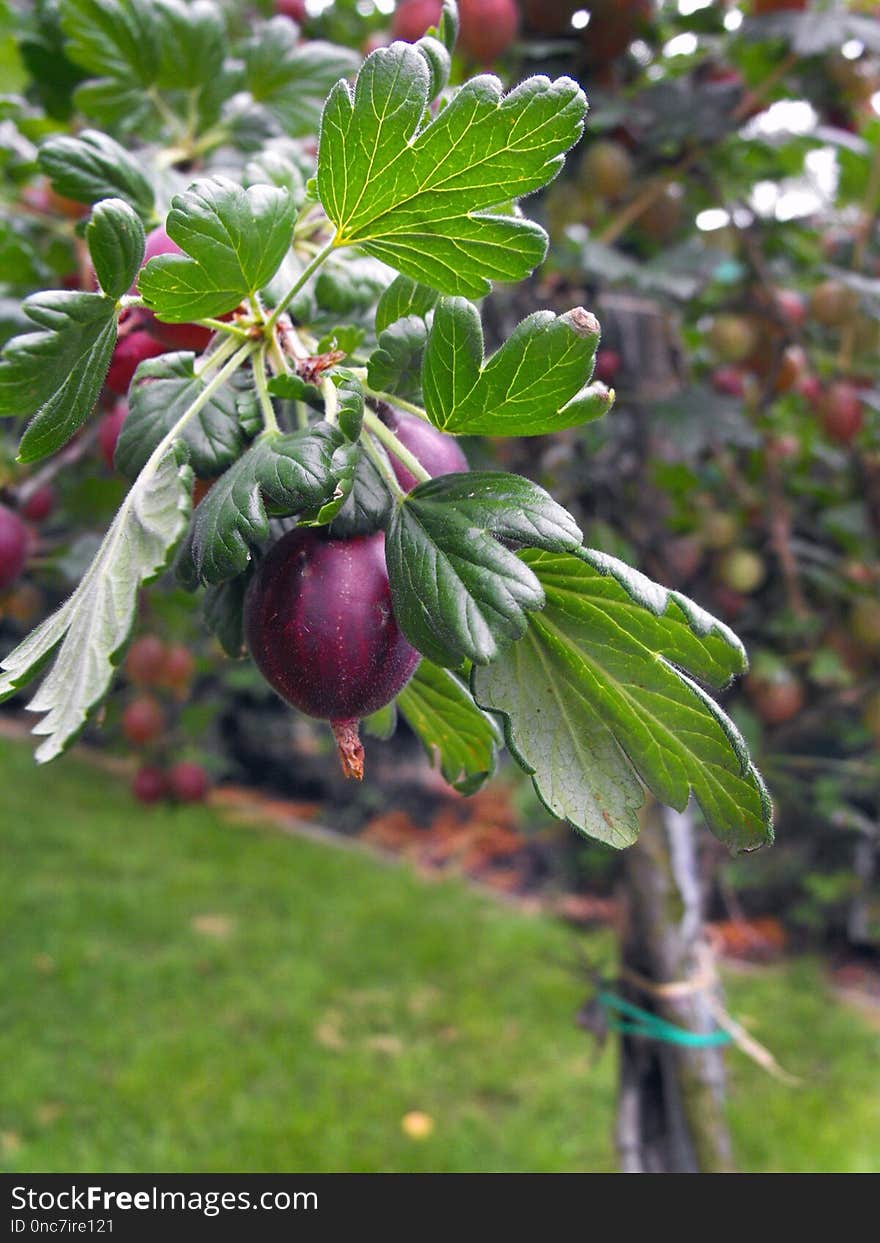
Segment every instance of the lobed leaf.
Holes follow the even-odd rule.
[[[314,288],[315,298],[320,308],[342,316],[372,307],[391,281],[393,275],[387,266],[367,256],[331,255],[316,277]]]
[[[350,371],[338,368],[333,377],[337,387],[337,421],[340,429],[350,441],[357,441],[360,437],[365,407],[363,388],[357,377]]]
[[[191,586],[199,579],[211,585],[239,575],[247,566],[253,545],[266,537],[269,528],[268,501],[274,516],[289,516],[331,502],[347,462],[334,457],[339,447],[349,445],[340,429],[323,422],[295,433],[265,432],[215,483],[195,512],[188,544],[181,557],[180,574]]]
[[[145,89],[156,80],[161,62],[161,45],[156,3],[152,0],[60,0],[61,24],[68,41],[66,52],[82,67],[103,78],[130,80]]]
[[[561,170],[564,152],[580,138],[587,104],[579,85],[567,78],[531,77],[504,97],[499,79],[483,74],[466,83],[432,120],[427,111],[433,74],[426,58],[416,47],[398,42],[372,53],[360,69],[353,92],[343,80],[331,92],[322,114],[318,164],[318,193],[336,231],[337,246],[356,245],[405,274],[446,293],[477,297],[488,291],[490,280],[520,280],[544,259],[548,239],[540,227],[515,215],[490,214],[519,196],[543,187]]]
[[[391,499],[389,491],[371,460],[366,454],[361,454],[355,469],[351,490],[333,521],[329,531],[334,538],[351,538],[358,535],[371,534],[385,526],[391,510]]]
[[[300,41],[295,25],[287,18],[279,16],[259,25],[244,51],[244,84],[254,99],[268,109],[280,122],[286,134],[296,138],[311,137],[317,130],[324,101],[332,86],[357,68],[358,58],[353,51],[319,40]]]
[[[169,92],[172,100],[164,100],[163,122],[176,107],[194,109],[200,122],[215,120],[223,99],[234,91],[234,84],[224,65],[226,28],[222,9],[212,0],[61,0],[61,18],[70,57],[95,76],[78,86],[74,100],[81,111],[116,129],[134,130],[157,114],[157,91]]]
[[[77,86],[74,96],[77,111],[108,128],[129,133],[137,132],[150,121],[154,108],[151,96],[136,82],[108,78],[104,79],[88,79]]]
[[[398,275],[382,293],[376,306],[375,321],[376,332],[380,333],[397,321],[409,316],[416,316],[425,320],[436,305],[440,295],[435,289],[419,283],[404,275]]]
[[[693,792],[713,832],[734,849],[752,849],[772,839],[771,808],[767,793],[737,730],[715,702],[684,671],[718,686],[746,668],[745,652],[731,631],[685,597],[663,588],[611,557],[584,549],[573,555],[526,551],[520,555],[539,580],[547,598],[543,611],[528,618],[528,632],[490,667],[473,670],[472,689],[479,705],[504,714],[507,743],[520,764],[533,775],[534,786],[549,810],[586,834],[618,847],[629,845],[638,835],[638,810],[644,800],[639,777],[657,798],[682,811]]]
[[[444,779],[464,795],[475,793],[496,770],[498,749],[504,740],[495,721],[475,703],[466,683],[454,672],[423,659],[407,685],[396,700],[399,710],[423,745],[432,764],[439,764]]]
[[[273,376],[268,383],[268,390],[271,395],[289,401],[301,401],[317,411],[323,409],[324,401],[320,388],[315,384],[306,381],[292,372]]]
[[[410,315],[396,321],[379,334],[377,344],[368,361],[367,382],[374,391],[393,393],[410,400],[418,402],[422,400],[421,376],[427,336],[425,321],[418,316]]]
[[[442,476],[418,485],[392,508],[387,528],[386,555],[396,619],[411,644],[437,664],[456,668],[466,659],[481,664],[494,660],[505,643],[521,637],[526,629],[528,611],[542,608],[545,598],[539,582],[527,564],[494,537],[551,550],[578,548],[583,536],[571,516],[542,489],[524,478],[497,472],[467,472]]]
[[[246,189],[224,176],[196,181],[185,193],[174,196],[166,224],[168,235],[183,249],[184,255],[162,255],[151,260],[139,274],[138,289],[158,318],[168,322],[189,322],[203,317],[220,315],[236,308],[242,299],[262,289],[274,276],[291,245],[296,206],[287,188],[254,184]]]
[[[579,308],[559,317],[548,311],[539,311],[524,319],[496,353],[485,361],[482,327],[478,309],[463,298],[442,299],[435,311],[425,351],[422,385],[426,412],[437,427],[448,433],[466,435],[539,435],[580,424],[606,412],[614,397],[603,387],[588,387],[600,335],[599,323],[592,314]]]
[[[203,611],[206,624],[227,655],[233,659],[240,659],[245,653],[244,622],[243,617],[245,596],[250,579],[249,573],[245,572],[232,579],[207,587],[204,594]]]
[[[136,477],[158,444],[203,391],[205,384],[195,366],[196,355],[189,351],[168,354],[140,363],[129,391],[129,409],[117,442],[114,461],[117,468],[130,478]],[[204,479],[219,475],[239,457],[245,445],[246,435],[240,416],[241,395],[231,381],[218,391],[186,425],[180,438],[194,472]]]
[[[331,460],[330,469],[335,482],[333,493],[321,504],[301,511],[298,516],[298,522],[302,525],[321,526],[330,524],[338,515],[352,491],[357,467],[362,455],[361,446],[358,441],[346,440],[335,449]]]
[[[55,654],[53,664],[27,708],[46,714],[32,732],[47,737],[35,754],[39,763],[54,759],[76,738],[108,690],[117,662],[128,640],[136,616],[139,588],[161,573],[186,526],[191,502],[192,471],[180,464],[170,447],[129,491],[93,561],[76,590],[61,608],[35,629],[0,665],[0,699],[6,698],[34,678]]]
[[[135,157],[107,134],[86,128],[76,135],[54,135],[41,145],[38,156],[39,165],[49,178],[56,193],[80,202],[91,204],[107,198],[121,198],[137,211],[142,220],[149,221],[154,212],[154,191]]]
[[[159,18],[158,29],[160,55],[156,83],[159,88],[172,91],[192,91],[208,87],[216,81],[222,72],[226,43],[226,28],[222,10],[211,0],[153,0]]]
[[[88,417],[100,393],[116,341],[116,301],[99,293],[55,291],[33,295],[23,302],[24,312],[41,330],[20,335],[8,342],[0,360],[0,417],[35,415],[25,432],[19,448],[19,460],[29,463],[51,454],[67,442]]]

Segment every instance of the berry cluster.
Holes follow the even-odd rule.
[[[187,648],[180,644],[167,645],[157,636],[149,634],[134,640],[126,654],[124,670],[133,692],[122,713],[121,728],[126,741],[146,759],[132,778],[132,792],[137,800],[147,805],[168,798],[181,803],[201,802],[206,797],[209,787],[207,774],[201,765],[187,761],[168,762],[175,741],[170,719],[174,706],[183,702],[189,695],[195,674],[195,661]]]

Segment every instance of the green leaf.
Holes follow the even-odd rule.
[[[43,1],[34,6],[31,18],[18,36],[18,50],[31,78],[29,93],[55,120],[69,120],[72,110],[72,91],[85,74],[65,56],[63,35],[60,24],[57,3]]]
[[[425,320],[434,308],[439,298],[438,292],[430,287],[419,283],[404,275],[398,275],[382,293],[376,306],[375,321],[376,332],[380,333],[397,321],[408,316],[417,316]]]
[[[352,488],[339,512],[332,522],[331,533],[335,538],[351,538],[358,535],[371,534],[385,526],[391,507],[391,495],[371,459],[365,454],[361,454],[354,473]]]
[[[309,383],[293,372],[272,377],[268,383],[268,390],[271,395],[285,400],[302,401],[317,410],[323,409],[323,398],[320,388],[313,384]]]
[[[396,619],[411,644],[437,664],[457,668],[465,658],[481,665],[495,659],[504,643],[522,636],[527,627],[527,611],[542,608],[545,594],[530,567],[494,537],[549,550],[578,548],[583,535],[570,515],[542,489],[522,477],[496,472],[466,472],[439,477],[417,486],[393,507],[387,528],[386,555]]]
[[[366,735],[384,741],[388,740],[395,734],[398,716],[396,702],[393,700],[361,721],[361,732]]]
[[[320,505],[303,511],[298,515],[298,520],[301,525],[321,526],[330,524],[338,515],[352,490],[357,466],[361,456],[360,442],[347,440],[336,448],[331,460],[330,469],[335,481],[334,491],[327,501]]]
[[[393,393],[410,400],[420,402],[422,398],[421,375],[427,335],[425,320],[415,316],[408,316],[396,321],[379,335],[377,346],[369,358],[367,379],[370,387],[376,391]]]
[[[82,83],[75,89],[74,100],[77,111],[105,127],[129,133],[138,132],[151,120],[154,110],[152,99],[142,86],[134,82],[108,79],[90,79]]]
[[[38,163],[49,178],[56,193],[90,205],[106,198],[121,198],[131,205],[145,222],[152,217],[154,209],[154,193],[137,160],[123,147],[107,135],[98,131],[87,129],[76,135],[59,135],[49,138],[39,149]]]
[[[588,835],[618,847],[630,844],[638,834],[638,810],[644,799],[638,778],[662,801],[682,811],[693,792],[713,832],[734,849],[752,849],[772,839],[770,799],[736,729],[714,701],[683,671],[719,687],[748,666],[742,646],[730,630],[681,594],[664,589],[612,557],[582,549],[577,555],[526,551],[520,556],[540,580],[547,600],[542,612],[530,615],[526,636],[507,650],[494,665],[473,671],[472,688],[479,705],[504,714],[508,747],[532,778],[548,809]]]
[[[334,497],[338,482],[333,455],[340,446],[347,443],[339,429],[322,422],[305,430],[288,434],[265,432],[242,457],[221,476],[195,511],[189,542],[192,565],[198,578],[207,583],[216,583],[240,574],[246,568],[252,546],[267,536],[269,523],[265,501],[271,502],[273,516],[288,516],[323,505]],[[181,563],[181,574],[188,576],[184,558]]]
[[[430,75],[427,91],[428,99],[433,101],[446,87],[449,80],[452,64],[452,59],[450,52],[440,40],[427,33],[415,42],[414,46],[424,58],[428,66]]]
[[[318,191],[324,208],[337,229],[337,245],[356,245],[408,275],[445,293],[477,297],[487,292],[490,280],[522,280],[546,255],[546,235],[540,227],[519,217],[490,212],[548,183],[561,169],[564,152],[580,138],[586,109],[584,94],[573,80],[531,77],[504,97],[499,80],[486,74],[467,82],[433,120],[427,111],[431,74],[425,57],[414,47],[399,42],[371,54],[360,70],[353,93],[344,80],[333,87],[322,116],[318,166]]]
[[[257,184],[246,189],[222,176],[195,182],[185,193],[174,196],[166,224],[167,234],[183,249],[185,255],[162,255],[151,260],[141,272],[137,287],[157,317],[168,322],[185,322],[219,315],[236,308],[243,298],[258,291],[273,278],[291,244],[296,207],[287,189]]]
[[[95,205],[86,229],[86,238],[93,265],[101,288],[108,297],[116,299],[122,297],[132,285],[143,260],[145,244],[145,231],[140,218],[129,204],[120,198],[108,198]]]
[[[225,24],[221,9],[209,0],[62,0],[62,24],[69,40],[67,48],[72,58],[97,76],[79,86],[74,97],[79,109],[110,127],[135,130],[147,119],[159,117],[166,126],[169,114],[180,113],[180,133],[193,114],[202,125],[214,121],[222,103],[236,88],[224,68]],[[158,100],[157,91],[169,92],[171,99]]]
[[[466,685],[455,672],[435,665],[423,658],[410,681],[397,698],[399,710],[422,743],[433,764],[439,763],[444,779],[462,794],[473,794],[494,773],[497,762],[497,751],[502,742],[501,733],[492,718],[477,706]]]
[[[129,80],[146,89],[157,79],[161,58],[160,31],[155,0],[61,0],[60,6],[62,27],[68,40],[67,53],[80,65],[102,78]]]
[[[230,146],[242,152],[259,156],[267,143],[278,140],[279,124],[267,109],[253,101],[247,93],[240,93],[225,102],[221,110],[221,124]],[[280,182],[274,174],[256,179],[276,185],[285,185],[294,192],[285,179]],[[302,190],[294,194],[300,208],[303,203]],[[251,184],[255,179],[246,174],[243,184]]]
[[[239,422],[247,440],[252,440],[263,428],[263,417],[258,396],[254,384],[252,372],[243,368],[232,377],[231,383],[235,393],[236,406]]]
[[[114,459],[116,467],[131,479],[136,477],[158,444],[202,392],[205,384],[195,367],[195,353],[179,351],[140,363],[129,392],[129,410],[118,439]],[[238,394],[231,382],[220,389],[184,428],[179,441],[186,446],[190,464],[197,475],[206,479],[220,474],[238,458],[244,446],[245,438],[239,415]]]
[[[338,402],[337,421],[340,429],[350,441],[357,441],[360,436],[365,406],[363,390],[359,381],[353,373],[344,369],[339,369],[333,374],[334,381],[337,385],[337,398]]]
[[[354,71],[359,63],[354,52],[319,40],[299,41],[295,26],[285,17],[279,16],[260,25],[255,35],[244,48],[244,82],[254,99],[275,115],[286,133],[292,137],[311,137],[317,130],[324,101],[336,81]]]
[[[243,656],[245,648],[243,615],[245,595],[250,581],[250,573],[244,573],[225,582],[208,587],[204,592],[203,611],[206,624],[217,639],[226,654],[236,660]]]
[[[391,274],[386,266],[366,256],[356,257],[345,255],[336,260],[331,256],[315,280],[315,298],[322,309],[341,315],[347,315],[354,311],[364,310],[372,306],[388,285]]]
[[[485,362],[482,328],[478,311],[469,301],[459,298],[442,300],[436,309],[426,349],[422,379],[425,408],[433,423],[443,431],[461,435],[538,435],[574,426],[605,411],[611,402],[595,400],[597,390],[586,387],[591,375],[600,332],[595,316],[579,308],[559,317],[548,311],[539,311],[522,321],[498,351]]]
[[[319,339],[316,352],[322,353],[340,350],[345,355],[354,354],[365,338],[367,331],[363,328],[351,324],[347,325],[337,325],[322,335]]]
[[[305,176],[299,157],[296,144],[282,139],[282,145],[262,148],[245,166],[245,184],[268,184],[289,190],[299,209],[305,198]]]
[[[32,732],[48,737],[36,752],[37,761],[46,762],[61,753],[79,734],[93,709],[104,698],[136,617],[139,589],[165,569],[170,553],[186,528],[189,511],[192,476],[188,467],[179,464],[172,448],[130,489],[93,561],[74,593],[59,610],[35,629],[0,665],[6,676],[0,677],[0,698],[8,697],[38,674],[57,650],[52,667],[28,706],[31,711],[47,714]]]
[[[459,32],[459,14],[457,5],[454,0],[444,0],[441,9],[440,19],[437,29],[439,39],[450,53],[454,50]]]
[[[226,29],[221,9],[209,0],[191,0],[187,3],[181,3],[177,0],[160,0],[156,6],[161,16],[159,24],[160,62],[156,82],[160,88],[172,91],[193,91],[210,85],[220,76],[223,65],[226,40]]]
[[[57,291],[37,294],[25,300],[22,308],[41,330],[13,338],[5,347],[0,365],[0,416],[24,416],[36,413],[23,436],[19,450],[20,461],[33,462],[56,451],[78,430],[90,413],[98,397],[109,365],[116,339],[116,306],[114,300],[97,293]]]

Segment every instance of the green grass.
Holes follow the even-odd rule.
[[[365,856],[263,831],[230,828],[207,809],[137,809],[120,783],[69,758],[44,771],[33,767],[28,748],[0,741],[0,857],[0,934],[4,948],[0,972],[0,1161],[6,1169],[86,1171],[613,1170],[611,1138],[615,1067],[610,1051],[597,1060],[572,1019],[585,991],[572,965],[584,940],[548,919],[519,915],[453,882],[429,883]],[[880,1165],[880,1110],[875,1082],[880,1036],[858,1014],[829,1001],[814,964],[800,963],[733,981],[732,1007],[807,1085],[798,1091],[775,1084],[737,1054],[730,1055],[734,1076],[732,1115],[743,1169],[866,1170]],[[400,1118],[413,1109],[433,1116],[435,1132],[420,1142],[403,1135]],[[598,934],[586,948],[607,956],[610,940]]]

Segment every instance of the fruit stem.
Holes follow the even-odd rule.
[[[396,477],[387,456],[382,446],[378,445],[369,432],[362,434],[361,442],[380,474],[390,493],[398,500],[402,500],[405,494]]]
[[[262,412],[265,432],[278,432],[280,429],[268,389],[265,359],[265,353],[261,350],[254,356],[253,370],[255,385]]]
[[[430,424],[431,420],[424,409],[396,395],[372,389],[365,385],[364,390],[367,396],[377,401],[383,402],[413,415]]]
[[[285,357],[280,345],[277,335],[274,333],[270,340],[268,350],[268,357],[275,374],[289,374],[289,368]]]
[[[203,379],[207,373],[215,369],[222,364],[238,350],[242,348],[242,344],[236,338],[227,337],[216,346],[212,352],[202,354],[195,369],[198,376]]]
[[[359,722],[355,720],[331,721],[330,725],[336,739],[341,766],[344,776],[348,779],[363,780],[364,770],[364,749],[359,736]]]
[[[167,451],[179,437],[189,421],[204,408],[215,394],[236,372],[256,347],[254,343],[250,342],[237,348],[235,342],[225,342],[214,355],[209,355],[205,366],[199,374],[202,376],[207,365],[215,366],[221,355],[231,345],[236,351],[220,370],[214,375],[154,449],[138,476],[138,480],[147,473],[154,471]],[[134,486],[127,495],[125,504],[134,492]]]
[[[330,378],[326,376],[321,381],[320,387],[325,404],[325,421],[331,425],[335,426],[338,422],[338,409],[339,405],[337,387]]]
[[[401,463],[419,482],[426,482],[432,477],[422,464],[401,442],[392,430],[386,426],[376,414],[371,411],[364,411],[364,424],[369,430]]]
[[[199,326],[207,328],[216,333],[222,333],[228,336],[234,337],[242,341],[251,339],[249,333],[234,323],[227,322],[209,317],[205,317],[195,321]]]

